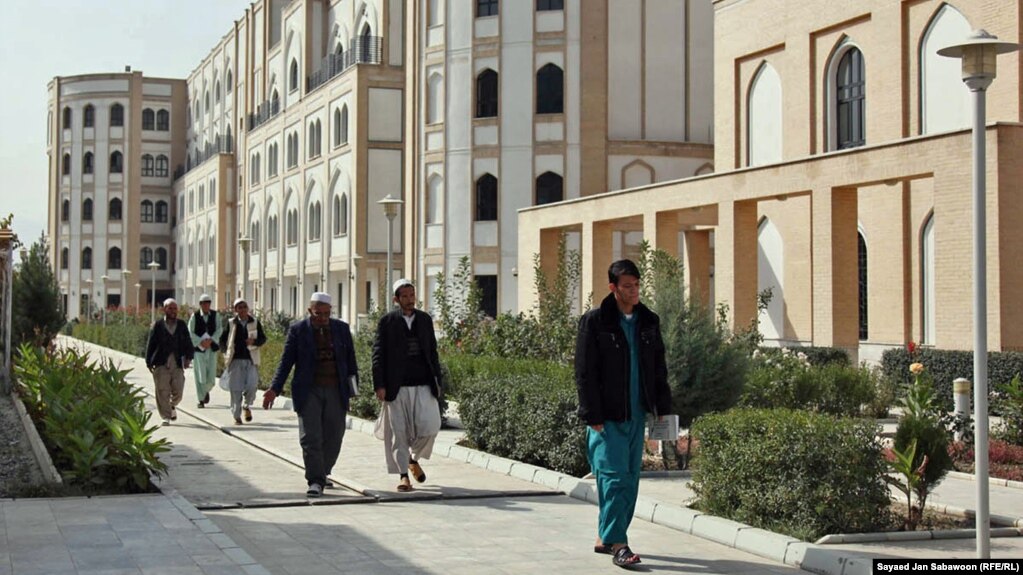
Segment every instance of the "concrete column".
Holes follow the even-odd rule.
[[[545,276],[550,286],[556,277],[558,265],[558,248],[564,230],[558,228],[540,229],[540,243],[539,247],[540,261],[540,267]]]
[[[812,248],[813,345],[841,347],[851,351],[854,359],[858,348],[858,308],[857,191],[853,188],[834,188],[813,191],[811,200]]]
[[[590,294],[584,293],[584,298],[591,296],[591,303],[595,308],[608,293],[607,284],[608,286],[607,270],[612,262],[613,250],[613,226],[611,222],[593,222],[590,243],[590,267],[593,275],[583,277],[589,277],[593,280],[589,290]]]
[[[685,281],[689,297],[705,304],[710,304],[710,281],[711,265],[710,230],[689,230],[684,233],[685,251]]]
[[[678,221],[677,212],[652,212],[644,214],[644,237],[649,238],[652,248],[661,250],[675,257],[679,257],[679,235],[681,227]]]
[[[723,303],[728,305],[730,310],[730,321],[733,328],[747,327],[756,314],[756,303],[758,282],[757,269],[757,203],[750,201],[745,202],[723,201],[719,204],[718,223],[715,235],[714,258],[715,306]]]

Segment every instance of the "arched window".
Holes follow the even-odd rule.
[[[308,159],[316,157],[317,153],[316,148],[316,133],[315,122],[309,122],[308,133],[307,158]]]
[[[837,149],[845,149],[865,145],[865,77],[863,57],[859,49],[851,47],[841,59],[838,67],[836,79],[837,133]]]
[[[494,70],[486,69],[478,75],[476,82],[476,118],[496,117],[498,114],[498,75]]]
[[[214,99],[218,104],[221,100],[221,85],[218,79],[215,84],[214,93]]]
[[[347,234],[348,224],[348,201],[347,194],[334,195],[333,218],[333,236],[341,236]]]
[[[123,172],[123,154],[119,151],[115,151],[110,154],[109,171],[111,173],[115,173],[119,174]]]
[[[258,253],[260,248],[260,225],[259,221],[253,221],[250,226],[250,231],[251,245],[252,253]]]
[[[782,91],[780,78],[773,67],[766,62],[761,65],[750,86],[748,100],[748,165],[753,166],[777,162],[782,160]]]
[[[145,108],[142,113],[142,130],[154,130],[155,124],[155,115],[154,110],[149,108]]]
[[[333,135],[332,144],[335,148],[341,145],[341,113],[340,109],[335,109],[333,117]]]
[[[107,263],[107,269],[115,270],[122,268],[121,256],[122,256],[120,247],[112,247],[108,250]]]
[[[153,222],[154,218],[154,210],[153,203],[148,199],[142,201],[140,207],[140,217],[142,223],[148,223]]]
[[[859,334],[859,340],[868,340],[868,265],[867,248],[864,237],[862,233],[857,233],[858,245],[858,272]]]
[[[279,156],[278,145],[275,141],[268,146],[268,177],[274,177],[278,175]]]
[[[535,205],[542,205],[563,200],[563,180],[562,176],[549,171],[540,175],[536,180],[536,200]]]
[[[144,154],[141,159],[141,175],[145,177],[146,176],[154,176],[155,170],[155,164],[153,156],[149,154]]]
[[[108,220],[114,221],[118,221],[122,219],[122,200],[119,198],[112,198],[108,204]]]
[[[961,42],[974,28],[961,12],[949,4],[942,4],[927,27],[919,45],[920,71],[920,103],[921,133],[928,134],[970,127],[971,117],[970,91],[964,88],[961,79],[961,62],[959,58],[947,58],[936,53],[938,49]]]
[[[62,159],[62,175],[70,175],[71,167],[71,158],[70,153],[64,153]]]
[[[211,230],[208,240],[207,246],[208,252],[208,263],[216,263],[216,253],[217,249],[216,238],[216,234]]]
[[[563,70],[555,64],[547,64],[540,69],[537,74],[537,114],[558,114],[563,113],[564,104],[563,99],[564,88],[563,83]]]
[[[93,221],[93,200],[90,198],[85,198],[82,203],[82,221]]]
[[[267,250],[275,250],[278,248],[279,236],[279,227],[277,214],[268,217],[267,233],[266,242],[267,246]]]
[[[229,68],[226,73],[225,88],[227,94],[231,94],[232,92],[233,77],[232,73]]]
[[[285,231],[286,235],[286,246],[293,246],[297,245],[298,237],[298,209],[292,209],[287,212],[286,217],[286,227]]]
[[[82,249],[81,256],[81,269],[92,269],[92,247],[86,247]]]
[[[476,183],[476,221],[495,221],[498,217],[498,183],[496,178],[492,175],[488,173],[480,177]]]
[[[347,105],[343,105],[341,110],[340,125],[340,142],[343,146],[349,142],[349,115]]]
[[[168,223],[168,205],[166,201],[161,200],[155,203],[155,221],[158,223]]]
[[[271,96],[271,115],[274,115],[278,113],[280,108],[278,90],[274,89]]]
[[[87,104],[83,111],[83,128],[93,128],[95,121],[95,110],[92,104]]]
[[[69,263],[69,248],[65,247],[61,249],[60,258],[60,265],[61,269],[68,269]]]
[[[204,93],[204,107],[207,113],[209,113],[211,109],[210,93],[207,88]]]
[[[61,206],[61,221],[67,222],[70,218],[70,201],[67,199],[63,199]]]
[[[214,206],[216,201],[216,182],[215,178],[210,178],[208,188],[209,198],[209,202],[208,202],[210,206]]]
[[[156,119],[156,129],[159,131],[169,131],[169,113],[166,109],[162,109],[157,112]]]
[[[147,247],[142,247],[140,251],[140,265],[144,268],[153,261],[153,252],[151,248]]]
[[[768,339],[776,340],[784,338],[785,334],[785,247],[782,235],[773,221],[765,217],[759,223],[757,233],[757,291],[771,290],[772,296],[766,308],[761,311],[758,325],[761,335]]]
[[[83,174],[94,174],[94,156],[92,152],[86,152],[83,157]]]
[[[62,113],[62,129],[71,129],[72,125],[72,111],[70,107],[64,106]]]
[[[933,345],[937,343],[935,322],[936,318],[935,251],[935,220],[933,212],[928,217],[922,229],[920,247],[921,245],[921,290],[922,324],[921,343]]]
[[[292,59],[289,70],[289,91],[294,91],[298,89],[298,67],[297,60]]]
[[[110,127],[123,127],[124,121],[124,106],[118,103],[114,103],[110,108]]]
[[[308,241],[319,241],[321,238],[321,219],[322,215],[320,202],[318,201],[310,205],[308,209],[308,220],[307,231]]]
[[[167,156],[161,154],[156,157],[155,166],[155,175],[158,177],[167,177],[169,174],[169,161]]]

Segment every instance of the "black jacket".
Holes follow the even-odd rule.
[[[311,320],[308,318],[291,324],[288,331],[283,353],[271,383],[271,388],[278,394],[282,393],[287,379],[293,367],[295,371],[291,389],[294,411],[300,412],[305,404],[310,391],[315,385],[315,379],[318,362],[318,349]],[[331,318],[329,324],[340,395],[343,409],[347,411],[351,394],[348,382],[350,376],[358,376],[358,369],[353,340],[348,324],[340,320]]]
[[[386,389],[385,401],[392,401],[396,398],[405,375],[407,347],[407,325],[399,309],[386,314],[379,321],[372,352],[373,379],[374,389]],[[441,398],[441,373],[433,322],[428,314],[420,310],[415,310],[412,328],[417,335],[422,352],[433,375],[433,383],[431,390],[435,397]]]
[[[602,302],[599,308],[589,311],[580,319],[575,354],[575,377],[579,400],[578,416],[588,425],[602,424],[607,421],[624,421],[630,418],[629,384],[630,374],[630,353],[624,331],[620,324],[620,312],[613,294],[609,294]],[[637,316],[636,331],[640,364],[639,368],[642,402],[648,412],[658,416],[671,412],[671,392],[667,380],[665,353],[658,316],[641,303],[633,309]]]
[[[184,359],[192,360],[194,356],[194,348],[192,344],[186,321],[179,318],[173,336],[166,330],[165,319],[158,319],[150,329],[145,357],[147,367],[151,370],[157,367],[165,365],[170,352],[176,353],[178,367],[184,367]]]

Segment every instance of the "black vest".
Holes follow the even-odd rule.
[[[195,335],[200,336],[207,333],[211,338],[216,331],[218,324],[218,320],[216,311],[211,309],[210,314],[210,322],[207,324],[200,309],[194,313],[195,324],[194,325],[194,331]],[[219,346],[215,340],[209,349],[214,352],[219,351]],[[199,347],[195,347],[196,351],[201,352],[206,351]]]

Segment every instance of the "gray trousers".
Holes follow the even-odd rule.
[[[324,387],[314,386],[309,392],[304,404],[298,412],[300,444],[302,448],[306,480],[309,485],[316,483],[323,486],[338,459],[345,430],[345,414],[338,386]]]
[[[162,365],[156,368],[153,372],[155,387],[156,402],[159,414],[162,419],[167,420],[171,418],[174,408],[181,401],[184,387],[184,370],[178,367],[172,368]]]
[[[244,407],[251,407],[257,391],[259,374],[257,368],[250,359],[233,359],[228,368],[228,373],[230,396],[230,406],[232,414],[235,419],[240,419],[244,400]]]

